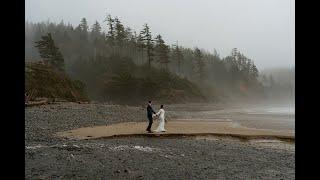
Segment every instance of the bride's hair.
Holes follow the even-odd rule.
[[[160,108],[163,108],[163,105],[161,105]]]

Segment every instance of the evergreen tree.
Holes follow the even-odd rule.
[[[101,34],[101,27],[98,21],[96,21],[92,26],[91,30],[92,28],[92,31],[91,31],[94,36],[97,36]]]
[[[78,26],[80,27],[82,31],[86,33],[88,30],[88,26],[86,18],[82,18],[81,21],[80,25]]]
[[[91,36],[92,34],[91,39],[93,39],[92,45],[93,47],[93,54],[95,60],[97,56],[97,48],[98,48],[100,44],[101,28],[100,23],[99,25],[98,21],[97,21],[92,25]]]
[[[108,15],[106,19],[106,20],[108,23],[108,31],[106,37],[107,42],[112,46],[114,45],[115,41],[115,29],[114,24],[115,20],[110,16],[112,15]]]
[[[136,45],[137,43],[137,48],[138,50],[141,54],[139,59],[141,60],[141,64],[143,64],[144,54],[144,49],[146,48],[146,44],[145,46],[143,38],[141,34],[142,33],[140,33],[137,38]]]
[[[238,54],[238,52],[237,48],[233,48],[231,52],[231,56],[235,58],[235,60]]]
[[[177,63],[178,70],[178,74],[179,74],[183,73],[181,72],[181,68],[183,60],[184,57],[180,48],[177,43],[174,47],[173,52],[173,58]]]
[[[244,72],[245,70],[245,75],[246,75],[248,79],[251,74],[251,69],[252,63],[251,59],[248,59],[245,65]]]
[[[205,64],[203,60],[203,54],[199,48],[195,48],[194,52],[195,62],[195,72],[198,77],[201,81],[204,80],[205,76],[205,73],[204,68]]]
[[[153,60],[154,54],[153,52],[154,48],[152,37],[149,26],[146,24],[145,24],[143,29],[140,33],[141,37],[140,37],[144,45],[144,49],[145,48],[147,53],[148,63],[149,68],[151,67],[151,63]]]
[[[256,80],[258,78],[259,74],[259,72],[257,68],[253,62],[252,64],[251,70],[252,74],[252,77]]]
[[[239,87],[239,85],[255,85],[259,73],[257,68],[251,60],[234,48],[228,56],[221,59],[215,50],[212,54],[195,49],[186,48],[176,45],[169,49],[160,35],[153,40],[151,34],[149,26],[145,24],[142,31],[138,33],[125,26],[118,18],[114,18],[108,15],[106,19],[108,28],[106,32],[102,32],[100,24],[96,21],[90,28],[90,33],[87,32],[88,23],[83,17],[80,24],[74,28],[71,24],[43,22],[44,23],[26,23],[26,52],[26,59],[30,60],[39,58],[36,48],[32,42],[44,40],[40,37],[50,31],[55,38],[54,41],[55,45],[59,47],[61,52],[64,56],[65,62],[71,65],[67,67],[72,68],[74,62],[79,60],[80,55],[85,61],[78,62],[84,67],[91,61],[95,64],[90,68],[90,73],[97,72],[97,69],[108,66],[109,70],[102,70],[109,73],[112,68],[110,64],[121,60],[117,59],[111,63],[107,59],[113,54],[118,54],[120,58],[127,57],[132,58],[133,62],[140,65],[146,63],[150,67],[153,61],[162,64],[162,67],[167,66],[170,71],[179,74],[183,73],[184,77],[194,81],[204,80],[201,85],[211,85],[216,88],[230,89]],[[147,66],[139,66],[143,72]],[[128,63],[124,59],[123,62]],[[153,43],[155,39],[155,46]]]
[[[129,56],[132,57],[135,55],[136,50],[137,46],[136,42],[137,38],[136,32],[133,33],[131,28],[130,27],[126,27],[124,32],[125,36],[125,47],[127,50]]]
[[[63,69],[64,71],[64,59],[59,49],[55,44],[50,33],[48,33],[47,36],[42,36],[40,41],[37,41],[35,47],[38,48],[39,53],[41,58],[43,58],[43,61],[46,63],[50,64],[55,68],[62,71]]]
[[[124,33],[125,41],[133,43],[135,43],[136,39],[136,34],[135,32],[133,33],[131,28],[130,27],[126,27],[124,31]]]
[[[158,59],[157,59],[159,64],[160,63],[161,65],[165,65],[166,69],[168,68],[168,63],[170,62],[169,59],[169,48],[165,43],[160,34],[154,39],[156,39],[155,42],[156,40],[155,48],[155,52]]]
[[[126,39],[126,34],[125,29],[123,25],[117,17],[114,19],[115,25],[115,39],[117,43],[117,45],[121,47],[124,43],[124,42]]]

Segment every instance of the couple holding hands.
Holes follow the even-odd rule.
[[[159,123],[158,128],[154,131],[157,132],[164,132],[166,131],[164,127],[165,123],[165,112],[162,104],[160,107],[160,110],[156,113],[153,109],[151,105],[151,101],[148,102],[147,111],[147,115],[149,122],[148,126],[146,130],[147,131],[150,133],[152,133],[151,128],[153,122],[153,118],[158,116],[159,118]]]

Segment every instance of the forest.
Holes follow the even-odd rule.
[[[75,27],[69,23],[39,22],[40,23],[25,22],[25,62],[41,62],[50,65],[54,68],[67,74],[73,79],[84,83],[90,100],[121,103],[137,103],[144,102],[149,99],[166,102],[180,102],[193,101],[197,102],[210,101],[217,101],[227,98],[239,97],[250,98],[266,98],[271,97],[278,92],[291,93],[292,84],[286,85],[274,81],[272,75],[261,74],[252,59],[248,57],[235,48],[225,57],[221,57],[217,51],[209,52],[198,47],[188,48],[178,44],[167,44],[161,35],[152,33],[152,29],[148,24],[144,24],[141,30],[134,30],[124,25],[119,18],[107,15],[105,21],[101,24],[97,21],[90,26],[85,18],[81,19],[79,25]],[[275,94],[270,93],[272,88]],[[103,27],[108,31],[103,31]]]

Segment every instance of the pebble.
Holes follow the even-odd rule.
[[[97,104],[95,107],[91,104],[61,103],[59,104],[54,104],[42,106],[37,106],[29,107],[25,109],[25,140],[28,142],[37,141],[48,142],[57,140],[51,136],[56,132],[65,131],[74,129],[82,127],[94,126],[99,125],[108,125],[116,123],[123,121],[146,121],[145,112],[138,107],[134,107],[118,105],[109,105]],[[37,129],[41,129],[46,131],[41,134]],[[48,108],[51,111],[47,111]]]

